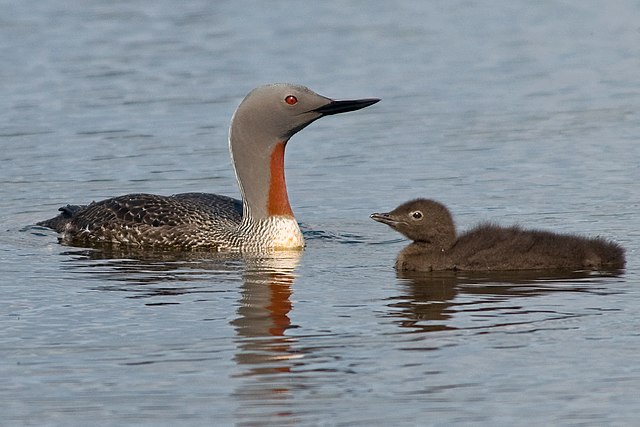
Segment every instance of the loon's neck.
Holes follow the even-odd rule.
[[[246,139],[252,137],[232,128],[230,134],[230,150],[234,168],[242,196],[243,206],[243,219],[237,231],[241,238],[243,246],[255,246],[263,248],[283,249],[302,248],[304,244],[302,235],[290,205],[286,185],[284,169],[284,157],[286,141],[260,141],[251,143]]]
[[[270,216],[279,216],[295,218],[289,202],[285,179],[284,166],[284,157],[286,142],[279,142],[274,146],[270,156],[270,172],[269,187],[267,203],[267,211]]]

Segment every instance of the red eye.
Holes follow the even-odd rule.
[[[298,100],[295,96],[291,95],[289,95],[284,98],[285,102],[290,105],[295,105],[298,101]]]

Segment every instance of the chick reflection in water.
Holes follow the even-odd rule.
[[[411,271],[431,271],[454,270],[482,271],[535,270],[559,269],[564,270],[598,270],[621,269],[625,264],[624,249],[614,242],[601,238],[587,238],[570,235],[563,235],[541,230],[525,230],[517,226],[503,227],[489,223],[481,224],[457,237],[454,223],[449,211],[443,204],[427,199],[417,199],[404,203],[389,213],[373,213],[370,218],[388,225],[414,242],[401,251],[397,258],[396,269]]]
[[[393,318],[399,326],[411,333],[418,333],[460,329],[479,329],[487,331],[495,327],[518,325],[526,329],[528,324],[539,325],[539,321],[549,321],[584,315],[566,310],[556,311],[546,305],[541,309],[536,308],[536,303],[529,300],[551,294],[582,293],[601,294],[607,292],[607,280],[618,275],[612,272],[596,273],[588,271],[561,271],[519,270],[514,271],[465,272],[447,271],[422,272],[412,271],[397,271],[398,285],[398,294],[390,298],[388,317]]]

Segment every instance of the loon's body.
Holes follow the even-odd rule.
[[[287,142],[294,134],[322,116],[357,110],[373,104],[379,99],[335,101],[317,94],[302,85],[276,84],[256,88],[245,97],[233,116],[229,136],[230,153],[243,200],[207,193],[187,193],[165,196],[146,194],[131,194],[112,198],[81,206],[68,205],[60,209],[61,215],[37,224],[59,231],[63,243],[85,246],[115,244],[174,249],[241,250],[286,249],[303,248],[304,241],[288,200],[284,172],[284,153]]]
[[[60,209],[62,213],[56,217],[38,224],[53,229],[63,234],[61,238],[64,243],[83,246],[90,246],[94,244],[119,244],[173,248],[209,248],[222,249],[242,246],[241,234],[238,229],[242,219],[242,201],[228,197],[205,193],[185,193],[168,196],[148,194],[130,194],[108,199],[82,206],[68,205]]]
[[[625,261],[624,249],[614,242],[601,238],[593,238],[555,233],[542,230],[526,230],[517,226],[503,227],[489,223],[481,224],[458,236],[449,210],[443,204],[427,199],[417,199],[404,203],[389,213],[373,213],[370,218],[387,225],[414,241],[399,253],[396,262],[396,269],[403,271],[428,271],[451,270],[485,271],[532,270],[590,270],[619,269],[624,267]]]

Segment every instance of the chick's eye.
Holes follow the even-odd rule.
[[[287,95],[284,100],[287,104],[291,105],[295,105],[298,101],[298,100],[295,96],[291,95]]]
[[[415,211],[411,213],[411,217],[416,220],[418,220],[422,219],[423,215],[422,212],[419,211]]]

